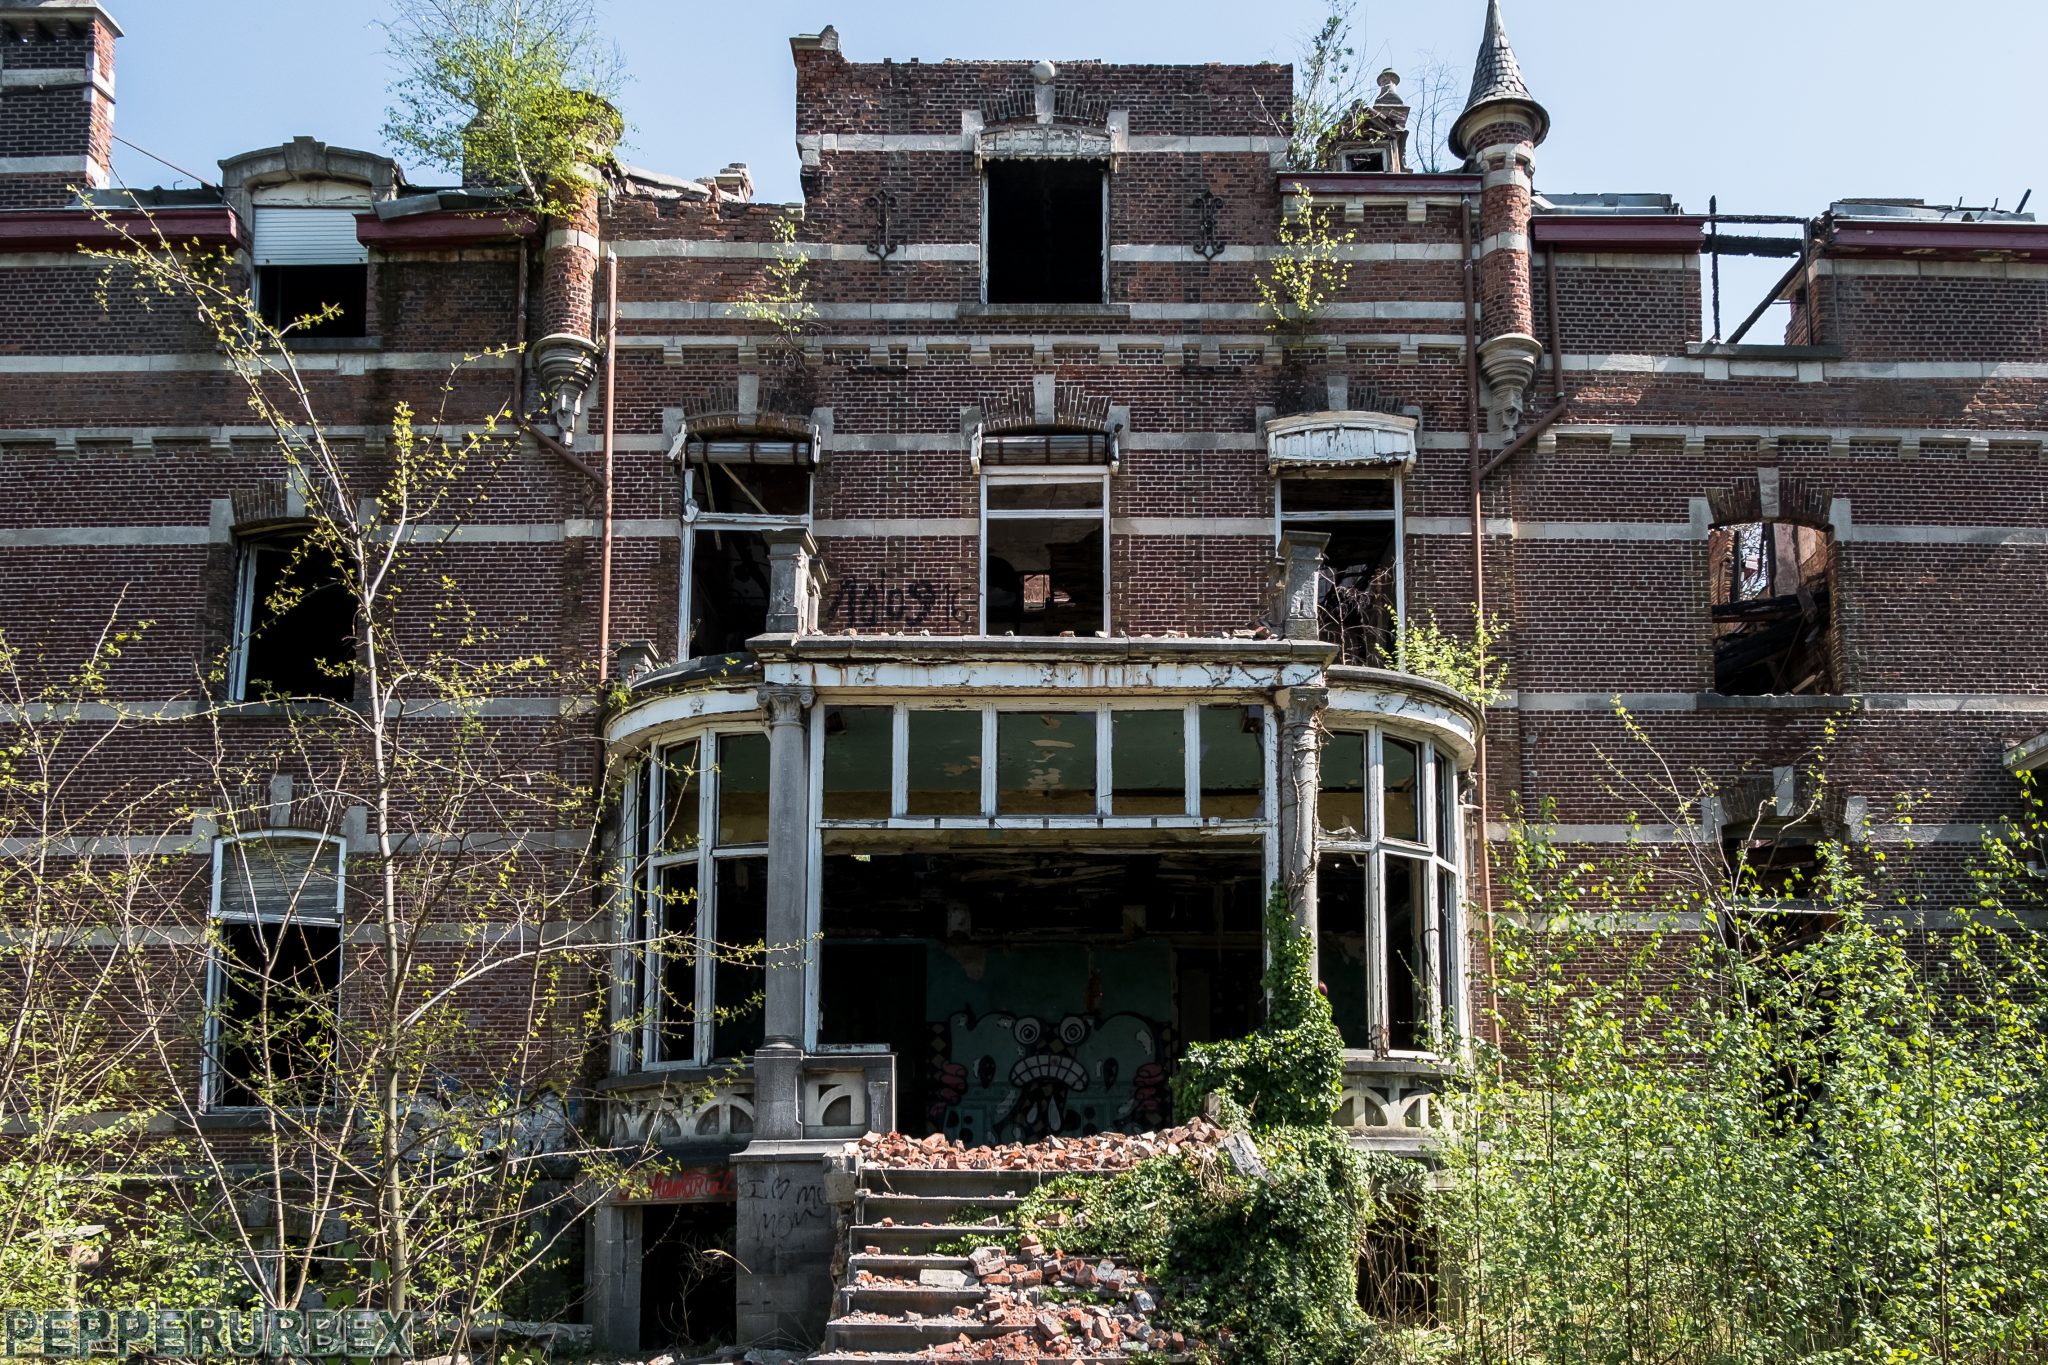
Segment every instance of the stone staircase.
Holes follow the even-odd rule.
[[[1121,1360],[1128,1325],[1130,1350],[1139,1348],[1138,1334],[1155,1338],[1154,1351],[1167,1355],[1178,1342],[1146,1324],[1139,1307],[1156,1307],[1156,1291],[1108,1261],[1094,1267],[1057,1259],[1027,1239],[1021,1253],[989,1249],[1018,1243],[1015,1214],[1025,1195],[1065,1171],[904,1169],[864,1164],[858,1168],[845,1274],[837,1289],[822,1351],[810,1358],[819,1365],[936,1358],[995,1360]],[[1082,1279],[1102,1303],[1074,1303]],[[1063,1291],[1046,1296],[1048,1282]]]

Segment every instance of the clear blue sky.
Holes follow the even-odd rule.
[[[2048,4],[2041,0],[1730,0],[1711,5],[1663,0],[1505,0],[1507,26],[1532,90],[1553,114],[1553,132],[1538,157],[1537,186],[1552,191],[1624,190],[1670,192],[1695,211],[1718,193],[1724,211],[1811,214],[1842,196],[1908,196],[2010,207],[2029,186],[2048,220],[2048,168],[2035,115],[2048,53]],[[702,0],[602,0],[629,74],[621,103],[632,126],[626,159],[661,171],[699,176],[735,160],[751,165],[762,198],[798,198],[788,36],[835,24],[850,59],[1071,58],[1157,62],[1290,60],[1325,8],[1318,0],[1038,0],[1027,6],[940,0],[707,3]],[[118,134],[210,178],[220,157],[302,135],[378,151],[387,79],[381,0],[108,0],[126,35],[117,49]],[[1484,0],[1361,0],[1366,60],[1410,71],[1433,54],[1468,81]],[[116,171],[128,184],[170,183],[176,174],[118,147]],[[445,178],[431,168],[407,168],[422,183]]]

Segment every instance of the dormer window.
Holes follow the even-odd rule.
[[[255,270],[255,296],[264,321],[274,327],[287,328],[306,318],[321,318],[296,329],[294,337],[357,338],[368,334],[368,251],[356,238],[355,208],[261,207],[255,208],[252,259]]]
[[[1384,173],[1391,169],[1388,149],[1383,147],[1344,152],[1342,163],[1344,171],[1354,173]]]
[[[984,229],[985,290],[987,303],[1101,303],[1106,299],[1108,164],[1097,160],[1005,159],[989,161],[985,172]]]

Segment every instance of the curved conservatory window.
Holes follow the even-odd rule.
[[[1432,744],[1376,730],[1332,733],[1323,750],[1318,808],[1318,941],[1320,976],[1347,1047],[1381,1053],[1443,1052],[1462,1027],[1463,928],[1461,915],[1458,780],[1455,761]]]

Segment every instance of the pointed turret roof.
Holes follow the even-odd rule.
[[[1452,130],[1450,138],[1451,150],[1460,157],[1468,156],[1471,149],[1464,145],[1462,133],[1467,126],[1477,126],[1472,117],[1475,112],[1492,105],[1510,103],[1522,106],[1533,113],[1535,141],[1540,142],[1548,131],[1548,113],[1531,95],[1506,34],[1499,0],[1490,0],[1467,103]]]

